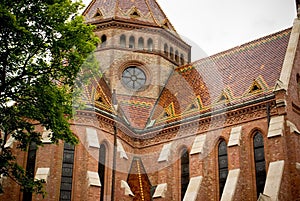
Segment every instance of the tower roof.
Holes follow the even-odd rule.
[[[115,20],[127,22],[132,23],[141,24],[150,26],[159,27],[169,31],[178,36],[176,31],[157,2],[154,0],[93,0],[86,9],[83,14],[87,22],[96,24],[104,21],[111,20]]]

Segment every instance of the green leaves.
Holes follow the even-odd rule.
[[[41,146],[41,131],[36,129],[38,125],[52,131],[51,141],[56,144],[60,139],[73,144],[79,143],[77,138],[70,129],[69,121],[74,113],[72,104],[82,83],[86,83],[89,77],[99,73],[98,64],[92,53],[99,40],[93,33],[94,26],[85,24],[83,18],[77,12],[82,6],[81,2],[74,2],[70,0],[41,0],[33,1],[29,0],[13,1],[0,0],[0,108],[0,128],[1,132],[0,167],[0,173],[8,176],[20,184],[22,189],[28,192],[44,193],[42,189],[42,182],[33,180],[32,175],[27,175],[25,170],[16,163],[16,159],[8,147],[3,147],[11,135],[15,138],[19,149],[26,151],[31,143]]]

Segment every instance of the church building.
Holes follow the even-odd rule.
[[[52,145],[47,137],[50,131],[45,131],[43,141],[44,145],[37,150],[33,148],[26,152],[20,152],[20,164],[33,166],[35,173],[35,179],[45,179],[46,197],[20,192],[20,188],[9,179],[3,180],[4,194],[0,195],[0,200],[21,201],[36,201],[40,200],[55,201],[179,201],[254,201],[258,200],[273,201],[300,201],[300,32],[300,15],[295,19],[292,27],[233,48],[192,62],[191,57],[191,46],[182,39],[159,5],[156,0],[92,0],[84,12],[86,23],[95,25],[95,33],[101,41],[95,52],[101,71],[98,76],[93,76],[89,85],[84,88],[81,98],[86,107],[77,111],[71,123],[71,129],[81,142],[75,146],[62,142],[57,145]],[[300,2],[296,1],[297,8]]]

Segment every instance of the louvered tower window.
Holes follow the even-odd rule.
[[[228,173],[228,163],[227,150],[227,146],[225,140],[223,140],[219,143],[218,150],[218,159],[219,177],[219,197],[221,198],[223,192],[227,177]]]
[[[166,44],[164,44],[164,53],[167,57],[168,55],[168,45]]]
[[[121,48],[125,48],[126,46],[126,36],[125,35],[121,35],[120,38],[120,46]]]
[[[106,45],[107,40],[107,36],[105,34],[101,36],[101,47],[105,47]]]
[[[61,182],[60,193],[60,201],[71,201],[72,189],[72,179],[73,175],[74,157],[74,145],[72,145],[68,143],[64,143],[63,159],[62,168]]]
[[[104,144],[101,144],[100,146],[99,153],[98,170],[99,178],[100,176],[101,188],[100,201],[104,201],[104,195],[105,179],[105,173],[106,157],[106,148]]]
[[[134,36],[130,36],[129,41],[129,48],[135,48],[135,40]]]
[[[144,40],[141,36],[138,40],[138,49],[143,50],[144,48]]]
[[[147,42],[147,46],[149,51],[153,51],[153,47],[154,49],[153,45],[153,41],[150,37]]]
[[[184,196],[188,186],[189,182],[189,154],[187,149],[185,148],[184,148],[181,153],[181,200],[183,200]]]
[[[254,156],[256,175],[256,184],[257,198],[261,192],[262,193],[263,193],[266,177],[265,156],[264,158],[264,143],[262,134],[260,132],[256,132],[253,139],[254,147]]]
[[[36,158],[36,153],[37,147],[35,142],[31,142],[28,151],[27,161],[26,170],[26,175],[33,179],[34,179],[35,164]],[[24,191],[23,196],[23,201],[31,201],[32,199],[32,192]]]

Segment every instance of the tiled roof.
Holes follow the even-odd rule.
[[[152,110],[156,100],[154,99],[147,98],[143,97],[131,96],[122,95],[118,95],[119,106],[121,107],[123,113],[131,126],[135,128],[141,129],[145,128],[148,119],[150,115],[151,110]]]
[[[232,105],[248,100],[271,94],[276,82],[279,78],[289,39],[291,29],[288,29],[259,39],[229,50],[217,54],[197,61],[189,65],[178,67],[165,87],[159,100],[154,109],[152,120],[156,120],[156,123],[179,120],[187,115],[192,115],[189,111],[194,111],[193,115],[206,112],[219,105],[223,105],[228,102]],[[193,103],[198,100],[202,101],[201,108]],[[168,110],[173,108],[173,113],[168,114]],[[171,103],[174,106],[170,107]]]
[[[152,200],[150,192],[151,188],[151,184],[142,162],[141,158],[135,157],[134,157],[132,161],[132,162],[127,181],[128,185],[129,183],[130,188],[134,195],[133,200],[136,201],[147,201]]]
[[[146,24],[157,27],[161,27],[169,31],[178,36],[177,32],[169,21],[157,2],[154,0],[93,0],[86,9],[83,14],[85,18],[88,23],[97,23],[109,19],[114,19],[129,22]]]

